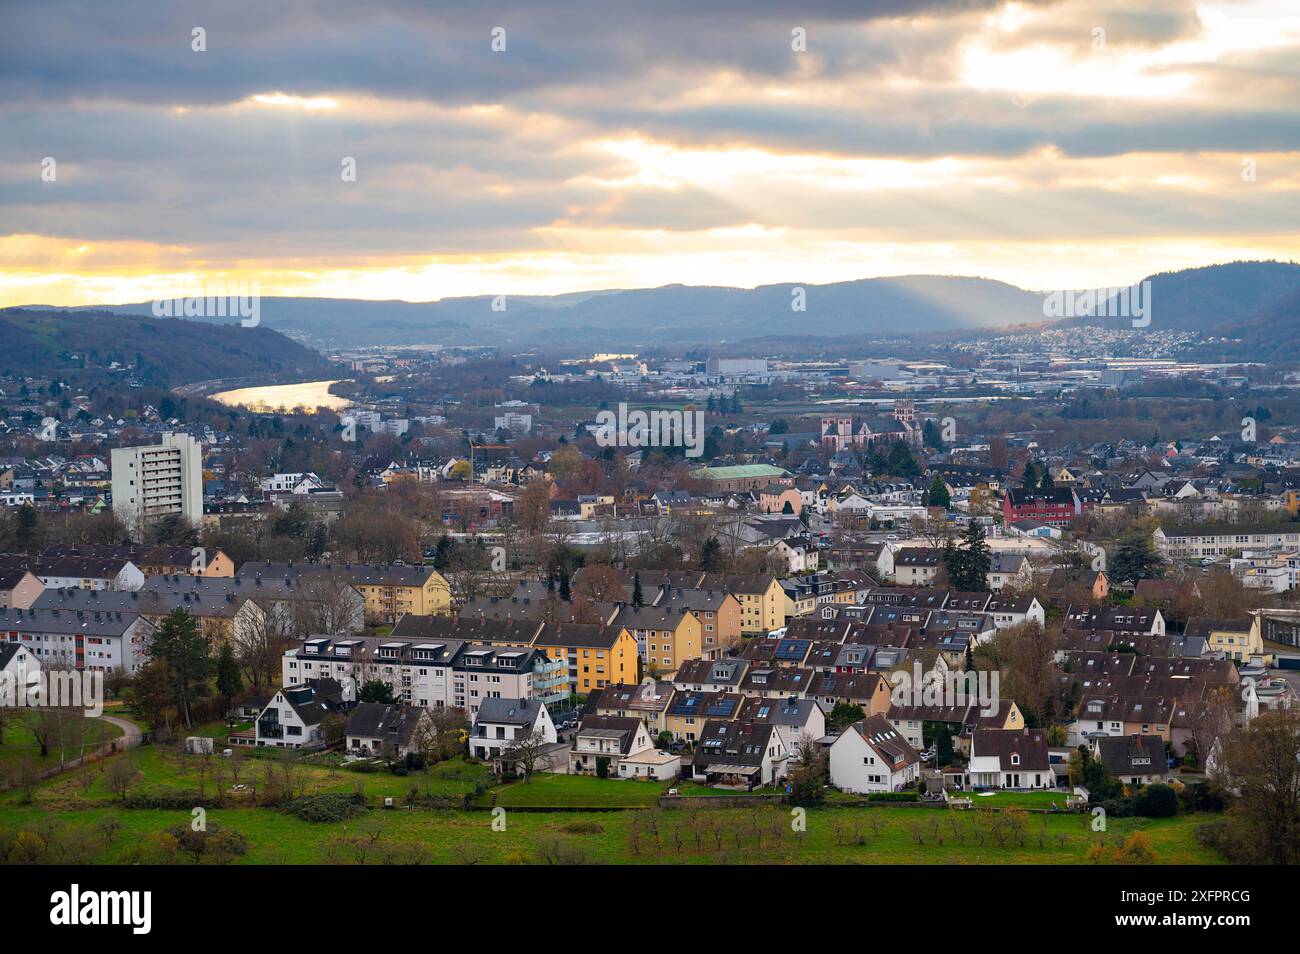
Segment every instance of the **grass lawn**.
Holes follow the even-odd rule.
[[[40,747],[35,737],[28,727],[30,719],[35,718],[31,712],[18,709],[6,709],[3,715],[2,739],[0,743],[0,760],[14,760],[29,757],[42,766],[60,763],[58,747],[52,745],[50,753],[42,759],[40,755]],[[81,719],[84,730],[84,742],[88,748],[114,738],[120,737],[123,733],[120,728],[100,718]],[[68,758],[79,757],[82,740],[78,739],[74,747],[70,741],[65,753]]]
[[[1067,794],[1059,791],[997,791],[992,794],[986,795],[974,792],[963,792],[949,793],[950,798],[970,798],[973,808],[1017,808],[1049,810],[1054,802],[1063,812],[1066,806]]]
[[[133,760],[141,774],[129,793],[134,796],[153,794],[201,793],[210,798],[216,793],[218,777],[227,790],[237,782],[257,787],[268,771],[280,773],[287,764],[304,794],[362,791],[374,804],[389,796],[401,800],[415,788],[421,794],[437,795],[470,794],[479,786],[490,783],[490,768],[457,760],[432,765],[428,773],[413,772],[403,778],[384,770],[371,773],[354,772],[345,768],[307,763],[296,754],[266,749],[236,750],[234,757],[188,755],[173,746],[151,745],[135,749],[125,757]],[[52,808],[79,808],[97,804],[111,805],[116,798],[108,785],[104,761],[61,775],[43,784],[35,794],[36,805]],[[17,792],[0,793],[0,806],[13,803],[19,796]]]
[[[914,808],[863,808],[831,804],[806,811],[806,833],[794,833],[790,808],[759,803],[741,808],[705,808],[702,799],[692,797],[684,808],[658,809],[656,800],[669,784],[538,773],[531,780],[488,789],[478,806],[505,808],[505,831],[494,830],[492,812],[377,807],[384,795],[401,800],[412,787],[435,792],[469,792],[490,782],[488,766],[456,760],[402,778],[386,772],[365,774],[303,760],[295,754],[262,750],[239,757],[240,781],[256,784],[264,774],[290,765],[307,793],[363,790],[373,808],[364,816],[334,823],[309,823],[268,807],[210,808],[207,820],[245,835],[250,849],[237,863],[371,863],[405,861],[507,864],[561,862],[624,863],[843,863],[1086,864],[1088,849],[1102,839],[1113,848],[1133,831],[1147,831],[1157,863],[1221,863],[1215,852],[1197,845],[1195,827],[1218,816],[1183,816],[1167,819],[1112,819],[1107,834],[1092,833],[1088,814],[1033,815],[1024,820],[1023,837],[1005,837],[999,844],[988,823],[995,813]],[[0,794],[0,857],[21,831],[35,832],[37,844],[63,845],[64,854],[36,859],[78,863],[161,862],[169,859],[138,851],[158,852],[160,831],[190,821],[189,810],[131,810],[121,807],[105,783],[108,760],[39,784],[30,805],[17,790]],[[135,760],[142,775],[132,793],[198,792],[202,759],[156,744],[114,758]],[[1016,797],[1044,793],[1006,793],[974,801],[1014,805]],[[207,763],[223,762],[224,785],[233,784],[231,761],[215,755]],[[202,782],[210,796],[216,785],[210,768]],[[685,792],[704,796],[702,787],[676,783]],[[610,806],[634,810],[604,812],[583,810]],[[100,825],[107,821],[117,828],[106,835]],[[524,808],[569,810],[511,811]]]
[[[678,789],[678,793],[684,797],[739,797],[778,794],[784,794],[784,789],[772,787],[757,788],[752,791],[717,789],[689,780],[683,780],[670,786]],[[828,791],[828,795],[838,793]]]
[[[1087,850],[1100,837],[1090,831],[1087,816],[1045,816],[1029,826],[1025,844],[977,844],[969,835],[963,845],[946,835],[943,845],[927,833],[919,843],[909,826],[919,812],[947,824],[948,814],[933,810],[821,808],[808,811],[806,834],[791,833],[788,812],[779,809],[586,813],[508,812],[504,831],[494,831],[488,812],[373,811],[363,819],[316,825],[267,808],[209,810],[208,820],[244,834],[250,849],[237,863],[305,864],[338,861],[357,863],[356,842],[366,842],[365,863],[379,863],[392,845],[419,845],[422,860],[452,864],[469,858],[489,864],[543,863],[557,858],[590,863],[718,863],[983,864],[1087,863]],[[110,846],[96,838],[84,861],[120,864],[136,843],[148,844],[165,827],[190,822],[189,812],[103,808],[51,814],[37,807],[11,806],[0,809],[0,839],[6,831],[78,828],[93,833],[101,819],[114,818],[121,826]],[[1133,830],[1149,832],[1157,863],[1218,863],[1218,856],[1196,845],[1193,832],[1198,816],[1156,820],[1122,819],[1112,823],[1106,844],[1115,844]],[[846,832],[863,832],[864,844],[847,844]],[[867,827],[867,815],[879,815],[879,834]],[[1042,847],[1036,833],[1046,825]],[[705,827],[695,828],[692,819],[698,816]],[[653,818],[658,836],[648,826]]]
[[[537,772],[528,782],[514,782],[492,790],[488,795],[497,807],[511,807],[599,808],[607,806],[630,807],[652,807],[669,786],[665,783],[640,781],[625,779],[602,779],[591,776],[573,776]]]

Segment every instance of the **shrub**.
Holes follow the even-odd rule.
[[[1214,849],[1221,849],[1227,844],[1230,838],[1230,829],[1228,823],[1224,820],[1220,819],[1215,821],[1199,825],[1195,829],[1194,833],[1197,841],[1202,847]]]
[[[196,831],[188,824],[178,825],[166,829],[166,833],[175,839],[179,850],[189,855],[195,863],[206,861],[224,863],[246,853],[248,846],[248,839],[241,832],[224,828],[215,822],[209,822],[203,830]]]
[[[127,796],[122,803],[122,807],[129,809],[151,810],[158,809],[172,810],[177,809],[189,811],[196,807],[210,808],[217,806],[213,799],[200,797],[197,793],[181,793],[168,792],[164,793],[144,793]]]
[[[571,834],[604,834],[604,828],[599,823],[592,821],[581,820],[579,821],[572,821],[560,827],[560,831]]]
[[[1171,817],[1177,814],[1179,799],[1171,787],[1162,783],[1156,783],[1145,786],[1134,800],[1134,808],[1135,814],[1146,817],[1155,818]]]
[[[884,802],[917,802],[919,799],[919,794],[914,791],[908,791],[904,792],[883,792],[867,793],[867,801]]]
[[[1104,810],[1108,818],[1119,818],[1130,817],[1134,814],[1133,805],[1133,800],[1128,798],[1113,798],[1102,800],[1101,806]]]
[[[344,820],[365,814],[367,810],[364,794],[335,792],[304,796],[286,803],[281,809],[304,821],[330,823]]]

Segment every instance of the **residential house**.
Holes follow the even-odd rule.
[[[826,718],[821,706],[813,699],[791,697],[783,699],[763,699],[753,700],[745,707],[743,721],[774,725],[781,736],[785,749],[793,755],[798,755],[802,739],[813,743],[826,735]]]
[[[1072,489],[1067,487],[1054,487],[1047,490],[1027,490],[1019,488],[1006,489],[1003,502],[1004,524],[1024,520],[1034,520],[1053,527],[1065,529],[1070,527],[1079,511],[1077,501]]]
[[[705,725],[692,760],[692,777],[707,784],[749,789],[772,785],[785,776],[790,755],[776,726],[772,724],[710,720]]]
[[[545,623],[534,639],[533,645],[553,660],[567,664],[570,692],[584,696],[595,690],[614,684],[634,684],[640,681],[640,660],[636,640],[625,627],[575,623]]]
[[[418,747],[418,731],[431,725],[429,709],[412,706],[363,702],[358,704],[348,715],[344,733],[346,751],[356,755],[378,755],[393,759],[404,758]]]
[[[635,717],[588,715],[580,721],[569,756],[568,774],[598,775],[607,777],[620,775],[619,764],[623,759],[653,748],[651,737],[643,721]]]
[[[254,725],[253,743],[258,747],[290,748],[295,749],[324,747],[325,742],[323,724],[326,716],[333,712],[342,712],[347,706],[343,691],[337,682],[330,680],[320,680],[314,684],[301,684],[287,686],[277,691],[259,715]]]
[[[1035,596],[1016,596],[1012,597],[1001,596],[993,598],[985,608],[997,629],[1017,626],[1031,620],[1043,627],[1046,623],[1046,614],[1044,608]]]
[[[1167,781],[1169,772],[1164,743],[1159,737],[1152,735],[1132,735],[1128,736],[1107,736],[1094,739],[1093,754],[1100,759],[1113,776],[1125,785],[1138,786]]]
[[[919,774],[920,761],[919,752],[881,715],[875,715],[848,726],[829,747],[829,773],[831,784],[842,791],[863,794],[878,792],[897,792],[914,787]]]
[[[966,782],[971,788],[1022,789],[1049,789],[1055,787],[1055,778],[1045,737],[1041,731],[1025,729],[990,729],[976,729],[973,734]]]
[[[27,568],[16,567],[0,567],[0,608],[29,608],[40,595],[44,588],[44,583]]]
[[[431,565],[327,563],[265,563],[249,562],[240,567],[241,577],[295,579],[305,576],[325,574],[343,579],[359,592],[364,601],[365,616],[372,622],[395,623],[404,615],[451,615],[451,592],[449,582]]]
[[[652,606],[620,605],[610,628],[620,627],[630,633],[636,642],[638,652],[650,674],[672,673],[684,660],[703,657],[703,625],[684,601],[669,600]]]
[[[1191,617],[1183,628],[1185,636],[1205,638],[1208,651],[1225,653],[1225,657],[1236,662],[1249,662],[1252,656],[1264,656],[1264,645],[1257,618],[1248,616],[1232,619],[1215,619],[1203,617]]]
[[[1020,590],[1032,584],[1033,577],[1031,564],[1025,555],[1001,552],[995,552],[990,555],[990,568],[986,576],[990,590],[997,594],[1005,589]]]
[[[535,733],[541,744],[555,744],[558,740],[557,730],[546,706],[539,698],[502,698],[483,699],[473,717],[468,745],[470,756],[482,760],[497,760],[517,740],[526,738]]]
[[[746,696],[725,690],[701,691],[677,688],[664,714],[664,727],[675,739],[693,743],[698,740],[706,723],[711,720],[738,721],[747,708],[748,701]]]
[[[643,720],[652,734],[656,736],[667,730],[667,713],[675,694],[673,683],[648,679],[639,685],[615,684],[593,692],[588,703],[588,711],[596,714],[639,718]]]
[[[896,552],[894,556],[894,579],[897,584],[911,586],[930,586],[936,583],[944,569],[943,554],[942,549],[933,547],[907,547]]]

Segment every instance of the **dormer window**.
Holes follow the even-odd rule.
[[[1020,758],[1018,754],[1013,753],[1010,757],[1010,764],[1017,767],[1020,763]]]

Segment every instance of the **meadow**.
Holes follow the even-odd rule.
[[[486,766],[455,759],[401,777],[386,771],[358,772],[339,765],[333,756],[252,751],[230,758],[187,755],[171,745],[149,745],[41,782],[30,794],[16,789],[0,794],[0,859],[30,863],[195,863],[167,834],[188,827],[194,814],[185,799],[205,804],[205,824],[239,836],[244,849],[218,860],[240,864],[391,863],[509,864],[548,863],[639,864],[771,863],[804,864],[1088,864],[1093,847],[1118,848],[1133,832],[1145,832],[1151,861],[1165,864],[1220,863],[1216,853],[1197,844],[1195,827],[1209,818],[1195,815],[1163,819],[1112,819],[1105,833],[1093,832],[1090,815],[1030,813],[1025,807],[1045,808],[1043,793],[1000,793],[965,811],[912,807],[850,807],[839,800],[804,812],[755,800],[753,807],[709,807],[707,791],[688,783],[674,783],[685,797],[680,807],[656,807],[669,784],[543,774],[526,781],[494,786]],[[288,799],[334,792],[365,804],[355,817],[325,822],[307,822],[284,810],[258,804],[276,786]],[[139,772],[124,796],[112,784],[111,764],[128,758]],[[162,807],[130,807],[170,798]]]

